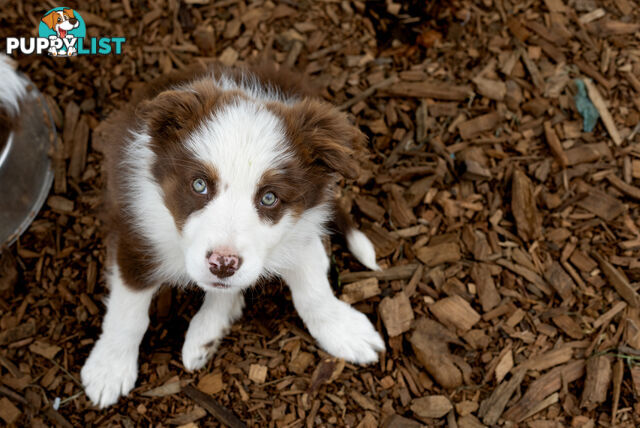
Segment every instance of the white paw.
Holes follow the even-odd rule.
[[[378,352],[385,349],[384,342],[367,317],[344,302],[338,301],[330,316],[322,320],[317,320],[316,325],[308,327],[312,335],[324,350],[333,355],[353,363],[364,364],[372,363],[378,361]]]
[[[220,340],[214,340],[204,344],[191,339],[190,341],[188,336],[182,348],[182,358],[185,369],[189,371],[195,371],[204,367],[217,349]]]
[[[108,344],[99,340],[92,351],[81,371],[81,378],[86,394],[94,405],[104,408],[116,403],[121,395],[127,395],[134,387],[137,376],[137,365],[138,351],[126,351],[114,344]]]

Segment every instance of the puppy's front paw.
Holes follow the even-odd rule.
[[[137,352],[124,350],[116,345],[109,345],[99,340],[92,351],[81,372],[82,383],[86,394],[94,405],[104,408],[116,403],[121,395],[127,395],[134,386],[137,376]]]
[[[338,301],[336,311],[330,316],[312,326],[308,326],[309,330],[324,350],[333,355],[354,363],[365,364],[376,362],[378,358],[378,352],[385,349],[384,342],[367,317],[343,302]]]
[[[195,371],[204,367],[217,349],[219,342],[219,340],[210,341],[209,343],[203,344],[187,337],[182,349],[182,358],[185,369],[189,371]]]

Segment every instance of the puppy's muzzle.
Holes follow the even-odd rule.
[[[242,258],[232,252],[225,250],[215,250],[208,253],[207,256],[210,272],[220,278],[226,278],[232,276],[240,267],[242,263]]]

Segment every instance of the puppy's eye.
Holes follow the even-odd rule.
[[[268,207],[272,207],[277,203],[278,199],[276,195],[272,192],[266,192],[262,197],[260,202],[262,206]]]
[[[57,22],[61,22],[61,18],[59,16],[57,19]]]
[[[195,192],[199,194],[207,194],[208,191],[206,181],[201,178],[196,178],[192,183],[192,187]]]

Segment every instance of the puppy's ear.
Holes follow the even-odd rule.
[[[155,98],[143,101],[137,106],[136,111],[137,116],[147,125],[148,131],[152,137],[163,139],[171,139],[182,135],[192,129],[195,125],[198,119],[202,117],[205,106],[200,96],[195,91],[177,90],[168,90],[158,94]]]
[[[62,11],[70,17],[68,18],[74,18],[74,13],[72,9],[65,9]]]
[[[53,30],[55,25],[55,22],[58,16],[56,12],[54,11],[43,17],[41,21],[47,25],[47,27]]]
[[[307,99],[290,108],[284,115],[291,141],[298,152],[303,154],[307,162],[314,166],[319,166],[331,172],[337,172],[347,178],[355,178],[358,174],[358,165],[354,157],[355,150],[363,145],[366,138],[358,128],[350,123],[347,117],[330,104],[314,100]]]

